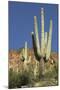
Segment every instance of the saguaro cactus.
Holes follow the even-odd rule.
[[[27,42],[25,42],[25,46],[24,55],[25,60],[24,61],[24,69],[27,70]]]
[[[41,75],[44,75],[44,61],[46,60],[47,61],[49,59],[51,51],[51,47],[52,33],[52,18],[50,21],[50,26],[49,37],[47,32],[44,32],[44,10],[45,9],[41,8],[41,48],[39,42],[38,31],[37,18],[38,17],[34,16],[34,24],[35,34],[35,36],[33,31],[32,33],[32,40],[33,44],[34,52],[36,59],[39,61],[40,65],[40,70],[41,68],[40,72],[41,70]]]
[[[25,46],[22,51],[21,53],[22,55],[21,54],[20,58],[24,63],[24,70],[28,69],[27,68],[27,42],[25,42]]]
[[[29,58],[28,55],[27,50],[28,52],[27,47],[27,42],[25,42],[25,48],[23,48],[23,52],[21,60],[23,60],[24,64],[24,70],[28,71],[28,67],[27,64],[30,63],[31,59],[31,55]]]
[[[27,42],[25,42],[25,60],[27,60]]]

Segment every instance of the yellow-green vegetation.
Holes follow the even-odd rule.
[[[43,77],[38,73],[40,72],[40,69],[38,69],[39,67],[38,65],[38,68],[37,68],[39,71],[38,70],[37,75],[35,78],[34,73],[34,66],[31,64],[28,65],[28,71],[26,71],[22,70],[22,72],[18,72],[12,71],[12,69],[9,70],[9,88],[15,88],[28,87],[35,87],[44,86],[42,87],[47,86],[54,86],[58,85],[58,66],[57,62],[56,62],[52,64],[51,65],[49,62],[45,63],[45,75]]]

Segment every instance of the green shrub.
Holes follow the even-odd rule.
[[[9,88],[21,88],[21,86],[26,86],[30,85],[31,81],[31,78],[28,72],[19,73],[21,72],[19,72],[17,73],[10,70],[9,73]]]
[[[17,77],[17,73],[12,71],[13,70],[9,70],[9,88],[16,88],[17,86],[16,87]]]
[[[21,73],[18,73],[17,86],[18,87],[25,86],[26,85],[27,87],[28,83],[29,85],[31,81],[29,73],[25,72]]]

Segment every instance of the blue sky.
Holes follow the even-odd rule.
[[[25,41],[27,41],[28,45],[29,49],[30,48],[32,47],[32,43],[31,32],[34,31],[34,16],[37,16],[38,23],[39,35],[40,37],[41,27],[41,15],[40,11],[41,13],[41,8],[44,8],[45,16],[44,14],[45,18],[45,31],[47,31],[48,33],[49,29],[49,25],[50,19],[51,17],[53,21],[53,25],[52,40],[52,51],[56,51],[57,53],[58,49],[58,5],[56,4],[48,4],[34,3],[27,3],[19,2],[9,1],[9,7],[8,5],[9,11],[9,49],[17,49],[23,47],[24,47]]]

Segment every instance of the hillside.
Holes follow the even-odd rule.
[[[36,60],[33,50],[28,48],[28,52],[27,50],[28,54],[28,58],[27,63],[23,61],[21,57],[23,53],[22,52],[23,49],[19,50],[10,50],[9,53],[9,61],[8,59],[9,67],[9,88],[24,87],[30,87],[45,86],[49,86],[54,85],[52,86],[58,85],[58,54],[56,52],[52,52],[49,60],[47,60],[49,61],[45,63],[45,68],[44,66],[45,70],[45,74],[44,77],[40,77],[40,73],[41,73],[39,68],[40,66],[39,61]],[[25,70],[26,68],[26,72]]]
[[[9,52],[9,61],[8,59],[9,64],[9,68],[11,68],[15,69],[16,68],[16,69],[20,67],[23,63],[22,59],[21,61],[22,49],[21,51],[11,50]],[[58,54],[56,52],[52,52],[50,58],[49,63],[51,64],[57,62],[58,58]],[[28,49],[28,57],[32,56],[31,57],[31,59],[30,63],[34,64],[33,65],[37,62],[36,61],[33,50],[32,49]],[[52,60],[53,60],[53,61],[52,62]],[[15,70],[15,71],[16,71],[17,70]]]

